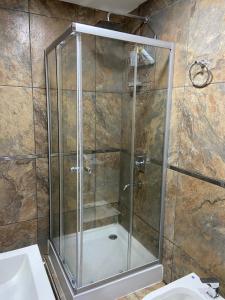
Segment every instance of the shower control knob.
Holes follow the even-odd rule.
[[[92,173],[92,169],[89,167],[84,167],[84,169],[90,176]]]

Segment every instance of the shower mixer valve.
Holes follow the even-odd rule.
[[[137,155],[136,158],[135,162],[135,166],[137,169],[138,170],[144,172],[145,167],[146,163],[146,156],[144,155]]]

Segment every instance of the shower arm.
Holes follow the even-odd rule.
[[[130,14],[123,14],[111,12],[107,12],[107,21],[110,21],[110,16],[113,15],[123,16],[124,17],[131,18],[135,19],[140,20],[147,24],[149,22],[150,18],[149,16],[141,16]]]
[[[144,25],[145,24],[148,25],[150,29],[153,33],[154,34],[154,38],[157,38],[157,36],[153,29],[151,28],[149,24],[150,22],[150,16],[141,16],[130,14],[124,14],[109,12],[107,12],[107,21],[110,22],[110,16],[113,15],[117,15],[130,18],[136,19],[142,21]],[[139,25],[136,30],[135,30],[136,32],[138,28],[139,30]]]

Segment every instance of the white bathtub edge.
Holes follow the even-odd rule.
[[[3,260],[7,258],[15,257],[21,255],[26,255],[29,261],[29,263],[31,270],[34,283],[38,297],[41,300],[55,300],[55,298],[44,266],[43,263],[39,249],[37,245],[31,245],[33,246],[29,246],[14,250],[5,252],[0,254],[0,260]],[[26,282],[23,283],[26,285]]]

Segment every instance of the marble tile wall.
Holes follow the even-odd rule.
[[[105,13],[88,9],[56,0],[1,0],[0,5],[0,35],[1,42],[0,49],[0,194],[0,252],[32,244],[38,242],[43,252],[46,253],[46,244],[49,228],[49,206],[47,124],[46,97],[44,69],[44,49],[57,37],[64,32],[68,25],[73,21],[95,24],[105,17]],[[106,55],[107,49],[101,41],[97,41],[92,37],[83,38],[84,45],[84,99],[84,122],[87,133],[84,143],[87,150],[95,149],[96,145],[95,136],[97,129],[99,136],[98,141],[99,147],[104,147],[104,137],[109,145],[112,139],[113,148],[118,146],[119,133],[121,129],[119,114],[121,102],[120,87],[121,81],[115,86],[113,82],[117,75],[108,80],[107,87],[107,95],[102,88],[101,81],[108,73],[108,65],[100,59],[95,67],[96,45],[98,50],[98,57]],[[63,79],[63,88],[67,90],[64,95],[64,109],[66,120],[64,129],[69,133],[64,142],[66,150],[73,146],[75,142],[72,128],[68,121],[72,118],[70,112],[74,97],[74,90],[75,74],[70,71]],[[58,197],[57,158],[52,161],[55,172],[54,189],[54,214],[58,216]],[[94,200],[93,181],[95,181],[95,169],[94,171],[93,180],[86,179],[85,197],[87,204]],[[67,55],[77,55],[71,51],[71,44],[63,53],[64,67],[74,71],[75,65],[71,64],[72,59]],[[112,165],[108,164],[108,155],[114,155],[109,153],[104,162],[105,172],[112,170],[114,182],[116,175],[116,169],[120,158],[116,154]],[[69,200],[74,192],[70,186],[66,196],[65,210],[75,209]],[[52,77],[53,87],[51,91],[52,98],[56,100],[56,79]],[[111,109],[115,110],[114,119],[107,119],[106,115]],[[55,129],[54,150],[57,151],[57,125]],[[90,118],[96,106],[96,116],[97,124]],[[55,224],[54,236],[58,236],[59,224]],[[69,167],[68,159],[74,160],[74,156],[65,160],[65,168]],[[109,129],[115,121],[119,126],[113,127],[111,135]],[[92,163],[96,158],[88,157],[88,163]],[[5,161],[1,159],[6,156],[10,156],[11,160]],[[100,95],[95,95],[96,90],[95,81]],[[67,181],[68,185],[75,178],[71,178]],[[54,67],[50,74],[55,74]],[[96,67],[99,72],[96,78]],[[53,104],[53,111],[57,108]],[[102,101],[104,105],[98,105]],[[102,155],[101,161],[105,160]],[[121,65],[119,60],[117,66]]]
[[[151,14],[151,25],[158,37],[163,40],[176,42],[175,59],[175,67],[173,87],[173,100],[171,116],[171,133],[169,153],[169,162],[171,167],[168,171],[164,242],[164,254],[163,261],[165,268],[165,281],[169,282],[193,271],[202,276],[215,276],[220,280],[223,294],[225,289],[225,283],[224,266],[225,262],[224,251],[225,236],[224,231],[225,226],[224,221],[225,208],[224,203],[225,196],[224,183],[224,116],[225,110],[224,101],[224,81],[225,25],[224,17],[225,13],[225,5],[224,1],[196,0],[180,0],[164,1],[148,1],[138,9],[141,15]],[[213,74],[213,83],[205,89],[195,89],[189,80],[188,73],[191,63],[202,58],[207,61]],[[160,88],[165,87],[162,80]]]

